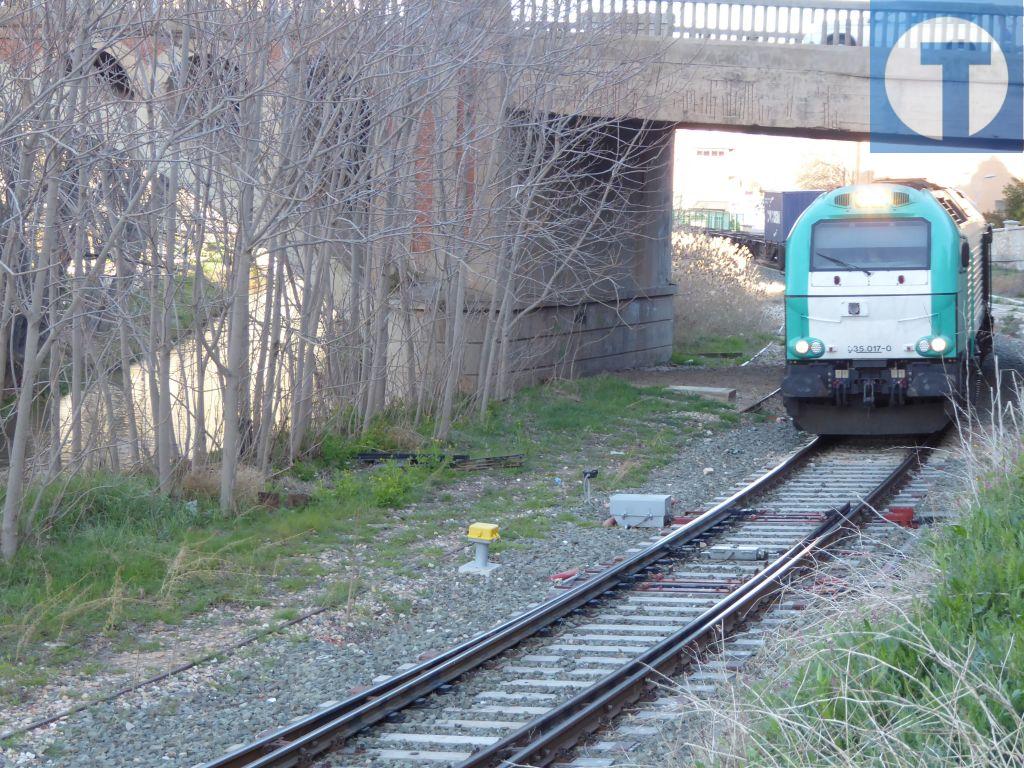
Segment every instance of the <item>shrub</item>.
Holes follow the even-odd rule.
[[[104,472],[83,472],[43,486],[35,486],[26,493],[25,505],[30,514],[22,515],[22,523],[28,528],[25,532],[30,537],[55,537],[72,538],[87,529],[106,526],[131,527],[150,525],[155,518],[177,516],[184,507],[168,497],[157,495],[153,479],[140,476],[117,476]]]
[[[405,505],[409,500],[421,476],[421,472],[414,472],[409,468],[393,462],[387,462],[373,473],[371,483],[372,498],[375,505],[384,508],[397,508]]]
[[[185,497],[209,500],[219,499],[221,476],[219,465],[186,472],[181,481],[181,492]],[[235,487],[235,503],[241,508],[246,508],[256,503],[260,491],[265,487],[265,478],[257,469],[246,465],[239,465],[236,472]]]
[[[699,338],[710,336],[754,335],[775,330],[780,322],[771,315],[771,297],[749,251],[723,238],[711,237],[695,232],[680,232],[673,236],[673,281],[677,284],[675,336],[676,346],[683,346]]]

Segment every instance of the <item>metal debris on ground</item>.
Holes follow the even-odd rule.
[[[906,528],[917,528],[918,524],[915,518],[915,507],[907,505],[894,505],[889,507],[888,512],[882,516],[887,521]]]
[[[758,410],[770,399],[781,393],[781,388],[776,388],[776,389],[761,397],[751,404],[739,410],[740,413],[751,413]]]

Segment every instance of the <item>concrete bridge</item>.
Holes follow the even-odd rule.
[[[688,0],[571,0],[569,5],[549,6],[542,0],[515,9],[524,23],[560,29],[563,34],[602,38],[602,52],[595,60],[595,75],[614,80],[614,73],[640,63],[642,69],[609,92],[591,92],[573,82],[560,83],[543,106],[552,113],[621,116],[650,124],[651,157],[670,157],[673,128],[696,128],[843,140],[867,140],[870,136],[870,98],[873,76],[871,54],[892,48],[909,66],[890,69],[884,82],[891,100],[913,114],[934,114],[943,97],[941,82],[920,66],[922,44],[955,39],[969,45],[985,42],[984,31],[949,19],[903,34],[923,19],[920,3],[907,2],[905,11],[873,12],[868,3],[843,0],[750,0],[746,2],[702,2]],[[641,324],[620,323],[616,330],[617,353],[611,360],[641,364],[664,361],[671,353],[670,283],[645,284],[642,291],[621,300],[645,305]],[[649,264],[633,271],[653,276],[669,274],[671,217],[671,167],[652,165],[645,170],[648,189],[666,208],[657,212],[637,210],[638,226],[657,234],[633,255]],[[1017,46],[1021,45],[1021,8],[972,2],[970,11],[1009,32]],[[972,94],[981,89],[1000,104],[1006,85],[999,72],[968,70]],[[584,332],[596,339],[590,349],[601,351],[592,362],[585,346],[578,352],[584,368],[602,366],[606,352],[600,332]],[[927,11],[963,11],[963,3],[926,2]],[[875,132],[873,138],[900,143],[918,140],[907,133],[886,135]],[[956,143],[970,141],[967,134],[942,137]],[[1018,83],[1023,73],[1007,73]],[[930,128],[941,134],[942,124]],[[1004,136],[1010,146],[1015,136]]]
[[[613,120],[597,158],[591,161],[587,171],[597,177],[629,155],[630,172],[618,174],[623,186],[615,194],[625,202],[631,230],[606,239],[600,232],[581,234],[586,260],[609,263],[610,288],[588,285],[561,285],[560,299],[510,308],[512,312],[529,312],[507,343],[524,351],[520,381],[532,381],[557,373],[585,373],[662,362],[671,355],[673,322],[671,270],[672,140],[674,128],[708,128],[805,137],[863,140],[870,134],[871,53],[891,45],[919,60],[922,35],[899,36],[899,29],[922,17],[919,1],[907,0],[906,10],[882,13],[854,0],[750,0],[742,2],[707,2],[703,0],[510,0],[494,0],[493,12],[500,23],[507,17],[516,31],[509,47],[522,61],[543,53],[536,46],[563,46],[567,37],[586,40],[593,81],[609,85],[594,89],[574,76],[536,87],[523,77],[520,108],[553,114]],[[144,89],[150,67],[140,47],[115,41],[105,45],[101,69],[129,99]],[[912,67],[887,80],[890,96],[927,113],[942,99],[941,85]],[[494,290],[496,268],[482,264],[468,283],[468,308],[484,318]],[[970,1],[970,9],[1011,31],[1020,46],[1021,9]],[[467,385],[472,387],[485,331],[471,324],[467,330],[468,352],[462,367]],[[998,76],[971,72],[971,88],[1001,88]],[[928,1],[928,11],[941,10],[946,0]],[[966,31],[964,41],[979,42],[976,32]],[[951,14],[964,5],[948,3]],[[538,355],[538,339],[546,351]]]
[[[635,62],[644,62],[643,73],[623,84],[621,94],[603,94],[582,105],[573,99],[580,91],[566,82],[564,102],[552,101],[550,108],[602,115],[606,104],[629,105],[628,117],[667,122],[679,127],[726,129],[819,138],[866,140],[869,134],[870,105],[871,57],[877,50],[894,48],[917,64],[928,33],[978,44],[984,33],[951,19],[902,35],[902,31],[927,18],[919,10],[962,12],[965,3],[907,1],[905,11],[870,11],[869,3],[844,0],[746,0],[742,2],[709,2],[686,0],[570,0],[570,6],[559,6],[558,16],[540,4],[521,11],[528,21],[560,26],[568,33],[606,37],[602,68],[610,73]],[[889,71],[886,85],[893,101],[918,96],[921,108],[933,105],[942,96],[938,84],[919,67],[902,67]],[[1017,46],[1021,46],[1021,7],[970,1],[971,12],[1009,31]],[[991,89],[998,97],[1006,83],[982,68],[970,69],[971,89]],[[905,133],[890,138],[906,142]]]

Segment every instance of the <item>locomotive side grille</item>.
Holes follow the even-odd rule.
[[[833,202],[836,206],[845,207],[849,207],[851,202],[851,197],[849,193],[844,193],[834,196]]]
[[[934,194],[935,198],[942,206],[954,221],[958,224],[964,223],[968,218],[960,208],[948,195],[942,194]]]
[[[908,193],[904,192],[897,192],[892,193],[892,203],[894,207],[898,207],[910,204],[910,197]]]

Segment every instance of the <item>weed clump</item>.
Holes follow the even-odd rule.
[[[199,469],[192,469],[183,476],[180,483],[180,493],[187,499],[217,500],[220,492],[220,466],[212,466]],[[236,505],[241,508],[248,508],[257,502],[260,491],[264,488],[265,480],[262,474],[255,468],[241,464],[236,471],[235,488]]]
[[[726,336],[770,332],[776,327],[770,312],[771,295],[748,249],[721,238],[694,232],[680,232],[673,236],[672,280],[679,286],[676,296],[676,342],[681,343],[708,336]]]
[[[405,569],[442,556],[433,538],[465,529],[468,514],[502,522],[504,545],[514,548],[528,540],[547,535],[556,521],[546,510],[565,499],[567,485],[525,483],[510,490],[481,495],[471,510],[451,509],[456,497],[449,493],[438,507],[412,505],[461,474],[442,458],[453,449],[420,441],[380,423],[365,440],[325,436],[318,453],[302,466],[323,482],[309,489],[309,503],[291,510],[254,504],[237,515],[220,513],[214,476],[195,471],[184,478],[185,499],[161,494],[150,477],[76,474],[60,487],[54,484],[33,491],[38,513],[33,545],[22,548],[10,563],[0,564],[0,690],[33,679],[32,659],[55,655],[40,649],[39,640],[71,644],[88,632],[122,630],[133,622],[174,622],[219,601],[243,604],[260,601],[267,580],[284,590],[323,588],[331,604],[347,604],[359,590],[347,581],[363,568]],[[456,422],[454,436],[459,452],[478,456],[525,453],[526,468],[494,470],[515,477],[552,464],[552,458],[572,454],[580,463],[603,468],[594,490],[637,481],[656,466],[669,460],[691,435],[738,419],[728,406],[654,388],[639,388],[618,377],[604,376],[577,381],[560,381],[522,391],[509,401],[491,406],[485,419]],[[358,547],[358,559],[344,565],[345,587],[331,587],[326,569],[310,558],[328,548],[339,548],[343,560],[348,546]],[[356,453],[377,448],[409,448],[417,445],[417,463],[386,462],[370,469],[357,466]]]

